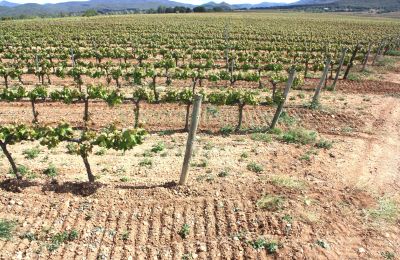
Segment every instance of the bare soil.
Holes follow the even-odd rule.
[[[4,157],[0,158],[1,183],[0,198],[0,219],[16,220],[16,226],[12,240],[0,241],[0,259],[156,259],[206,259],[380,259],[386,254],[400,255],[400,221],[399,217],[400,189],[400,85],[389,77],[386,82],[375,81],[359,82],[340,82],[337,92],[322,92],[321,110],[310,110],[304,107],[314,93],[307,89],[293,91],[286,110],[290,118],[286,121],[281,121],[279,127],[284,130],[295,127],[318,131],[318,138],[333,142],[332,149],[322,149],[311,145],[287,144],[273,136],[270,142],[256,140],[252,134],[243,133],[225,137],[217,133],[221,127],[236,123],[237,107],[219,107],[217,117],[204,106],[201,126],[202,132],[198,135],[188,187],[176,186],[183,158],[186,134],[178,131],[166,134],[160,130],[178,130],[183,127],[185,107],[177,105],[159,105],[143,104],[142,119],[145,128],[151,131],[144,144],[124,154],[108,150],[104,156],[98,150],[89,158],[99,182],[94,185],[87,184],[83,164],[79,157],[67,154],[64,145],[49,151],[35,143],[9,146],[18,163],[25,165],[29,170],[23,182],[9,181],[8,164]],[[102,127],[114,121],[123,126],[132,126],[133,110],[131,103],[111,108],[102,103],[91,103],[90,108],[94,127]],[[82,104],[66,105],[58,103],[38,104],[39,120],[50,125],[64,120],[80,126],[83,110]],[[29,103],[0,103],[0,124],[16,121],[29,123],[32,119]],[[244,127],[263,127],[270,121],[275,109],[268,107],[246,107]],[[76,230],[80,236],[75,240],[62,242],[57,250],[51,251],[54,236],[60,232]],[[280,199],[281,203],[274,209],[262,209],[257,202],[266,194]],[[276,241],[280,246],[275,254],[270,254],[266,248],[256,249],[254,242],[261,238],[267,242]],[[37,146],[40,151],[39,157],[32,160],[25,158],[23,151]],[[54,179],[45,176],[42,171],[51,164],[57,168],[58,176]],[[165,151],[153,154],[149,149],[161,142],[165,143]],[[262,167],[261,173],[251,172],[247,166],[254,162]],[[184,224],[190,225],[186,239],[179,235]],[[151,161],[151,165],[142,165],[143,160]],[[35,234],[34,239],[28,239],[26,234]],[[391,208],[386,205],[398,205]]]

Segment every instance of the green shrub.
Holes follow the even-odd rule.
[[[15,226],[15,222],[13,221],[8,220],[4,219],[0,219],[0,239],[3,239],[8,240],[12,238],[12,234]]]
[[[296,128],[290,130],[283,134],[282,139],[284,141],[288,143],[297,143],[305,145],[306,144],[311,144],[315,142],[317,137],[317,133],[313,131],[309,131],[301,128]]]
[[[262,165],[260,165],[254,162],[252,162],[248,164],[247,167],[248,170],[253,172],[255,173],[259,173],[263,172],[264,169],[263,169]]]
[[[263,209],[274,211],[281,209],[284,206],[285,200],[283,197],[279,196],[270,195],[266,195],[259,199],[256,204],[258,208]]]
[[[235,129],[233,129],[235,128],[229,125],[228,125],[226,126],[225,126],[220,129],[220,133],[224,136],[228,136],[233,133]]]
[[[40,150],[39,149],[35,147],[36,148],[27,149],[23,151],[23,153],[26,159],[34,159],[38,157],[40,153]]]
[[[57,176],[58,175],[56,167],[53,165],[49,165],[49,167],[43,171],[43,174],[48,175],[46,176],[51,177],[53,178]]]
[[[270,142],[272,141],[272,139],[270,135],[265,133],[255,133],[251,135],[251,139],[255,141]]]
[[[330,141],[324,139],[320,139],[315,145],[317,147],[323,149],[331,149],[333,145],[334,144]]]
[[[158,153],[164,150],[165,148],[165,144],[162,142],[160,142],[158,143],[152,147],[151,152],[156,153]]]

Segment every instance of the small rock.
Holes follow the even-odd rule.
[[[16,202],[14,200],[10,200],[9,203],[9,205],[14,205]]]
[[[358,250],[359,253],[362,254],[366,252],[366,250],[362,247],[361,246]]]

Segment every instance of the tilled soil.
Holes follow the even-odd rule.
[[[382,206],[381,199],[390,199],[399,205],[400,199],[398,182],[400,174],[399,154],[400,106],[397,98],[381,95],[342,93],[323,93],[324,110],[310,110],[300,107],[302,99],[294,100],[286,112],[305,128],[317,130],[322,138],[333,141],[333,149],[327,150],[308,145],[287,144],[277,140],[266,142],[254,140],[247,134],[225,137],[200,133],[193,162],[207,161],[205,167],[192,165],[188,187],[175,186],[183,157],[185,134],[175,132],[169,136],[153,134],[148,137],[145,143],[124,155],[111,151],[104,156],[94,155],[90,158],[94,171],[100,178],[95,186],[84,183],[83,166],[78,157],[66,155],[63,147],[41,154],[37,161],[27,161],[22,154],[24,150],[37,144],[16,145],[11,148],[18,162],[28,163],[36,178],[18,183],[2,178],[0,194],[0,218],[16,221],[13,239],[0,241],[0,259],[257,259],[379,259],[386,254],[400,255],[400,218],[376,214]],[[182,128],[185,107],[177,105],[155,105],[143,104],[143,120],[145,127],[153,131]],[[52,125],[63,119],[77,125],[81,124],[82,105],[47,104],[38,104],[39,118]],[[91,103],[91,110],[94,127],[101,127],[116,120],[123,126],[130,126],[133,113],[129,104],[112,109],[101,103]],[[217,119],[204,106],[201,129],[217,131],[222,126],[235,123],[237,111],[235,107],[220,107]],[[31,121],[30,104],[22,103],[0,103],[1,123]],[[266,107],[247,107],[245,115],[245,126],[264,126],[275,110]],[[165,142],[167,149],[165,155],[152,155],[153,167],[139,167],[145,151],[161,141]],[[60,169],[59,176],[54,180],[39,176],[41,170],[51,161]],[[78,237],[74,240],[54,243],[55,234],[76,230]],[[280,201],[276,208],[262,208],[259,202],[267,194]],[[254,161],[264,167],[261,173],[251,172],[247,166]],[[268,246],[259,244],[275,241],[278,246],[277,252],[270,254]],[[0,170],[6,172],[8,168],[5,158],[0,159]],[[188,224],[189,230],[186,237],[179,235],[184,224]],[[291,123],[281,121],[280,127],[289,129]],[[127,182],[120,181],[121,177],[130,177]],[[228,169],[226,176],[219,174]]]

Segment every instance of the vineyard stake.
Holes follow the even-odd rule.
[[[334,81],[331,87],[332,90],[335,90],[336,84],[338,80],[340,73],[341,70],[344,63],[345,57],[347,50],[348,49],[344,48],[343,47],[341,57],[340,59],[339,66],[337,70],[336,75],[334,79]]]
[[[369,57],[371,52],[372,45],[370,42],[368,49],[368,50],[363,62],[363,66],[361,71],[364,72],[366,68],[366,66],[368,62]]]
[[[354,61],[355,58],[361,46],[359,45],[361,44],[357,44],[357,45],[353,52],[350,60],[344,75],[343,79],[347,79],[349,73],[351,68],[352,68]]]
[[[289,74],[288,82],[284,91],[283,99],[278,106],[278,107],[275,114],[271,124],[270,127],[270,129],[274,129],[282,112],[283,108],[288,96],[290,89],[292,86],[295,78],[295,74],[296,72],[294,68],[292,68]]]
[[[319,100],[319,96],[323,85],[327,75],[329,71],[329,68],[331,60],[332,59],[328,58],[325,65],[324,71],[318,86],[317,87],[315,91],[315,92],[311,105],[311,107],[314,107],[318,105]]]
[[[194,144],[196,133],[198,127],[201,110],[202,96],[200,95],[195,95],[194,100],[193,110],[191,119],[191,123],[189,132],[186,146],[186,150],[184,160],[181,174],[180,178],[179,185],[185,185],[187,181],[188,174],[190,161],[193,151]]]

